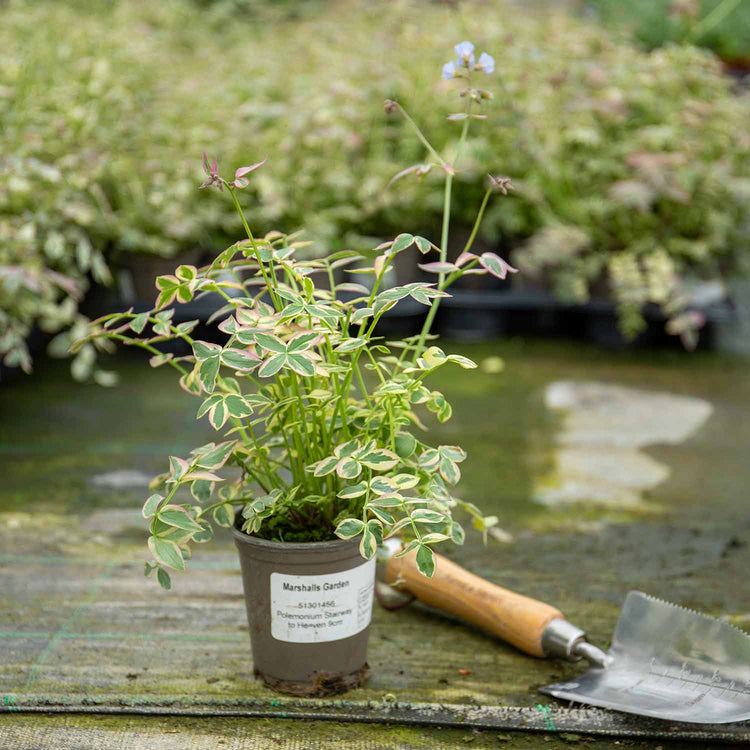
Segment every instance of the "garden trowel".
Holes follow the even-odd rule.
[[[670,604],[637,591],[628,594],[619,617],[610,650],[606,653],[586,640],[585,632],[568,622],[558,609],[490,583],[437,554],[435,573],[431,579],[418,573],[413,552],[401,558],[389,557],[385,571],[385,581],[395,589],[412,594],[418,600],[480,626],[532,656],[589,660],[591,669],[571,681],[551,684],[540,691],[558,698],[656,718],[695,723],[724,723],[750,720],[750,636],[723,621]]]

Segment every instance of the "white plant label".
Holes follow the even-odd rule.
[[[370,622],[373,602],[375,562],[374,558],[355,568],[342,572],[323,575],[289,575],[278,573],[271,573],[271,633],[274,638],[281,641],[297,643],[312,643],[339,640],[355,635],[365,629]]]

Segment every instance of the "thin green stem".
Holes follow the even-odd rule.
[[[740,5],[741,0],[724,0],[718,5],[692,28],[689,34],[690,40],[694,42],[712,30],[719,24]]]
[[[450,165],[448,165],[430,143],[416,123],[398,102],[394,102],[399,111],[405,119],[411,126],[422,143],[434,159],[447,171],[450,169]]]

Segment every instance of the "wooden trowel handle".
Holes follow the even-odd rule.
[[[414,551],[400,558],[391,557],[388,561],[385,572],[385,581],[398,590],[408,591],[424,603],[455,615],[487,630],[528,654],[540,657],[545,656],[542,646],[542,634],[550,621],[563,617],[562,613],[554,607],[500,587],[468,571],[439,554],[435,554],[436,568],[432,578],[424,577],[417,569]]]

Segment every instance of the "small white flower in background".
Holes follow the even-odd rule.
[[[476,70],[479,70],[487,74],[493,73],[495,68],[495,63],[494,58],[485,52],[482,52],[477,63],[475,67]]]
[[[442,73],[442,78],[447,79],[453,79],[457,74],[458,70],[456,64],[452,61],[447,63],[443,66]]]
[[[475,63],[475,58],[473,52],[474,46],[470,41],[465,41],[455,45],[454,50],[458,57],[456,64],[461,67],[472,68]]]

